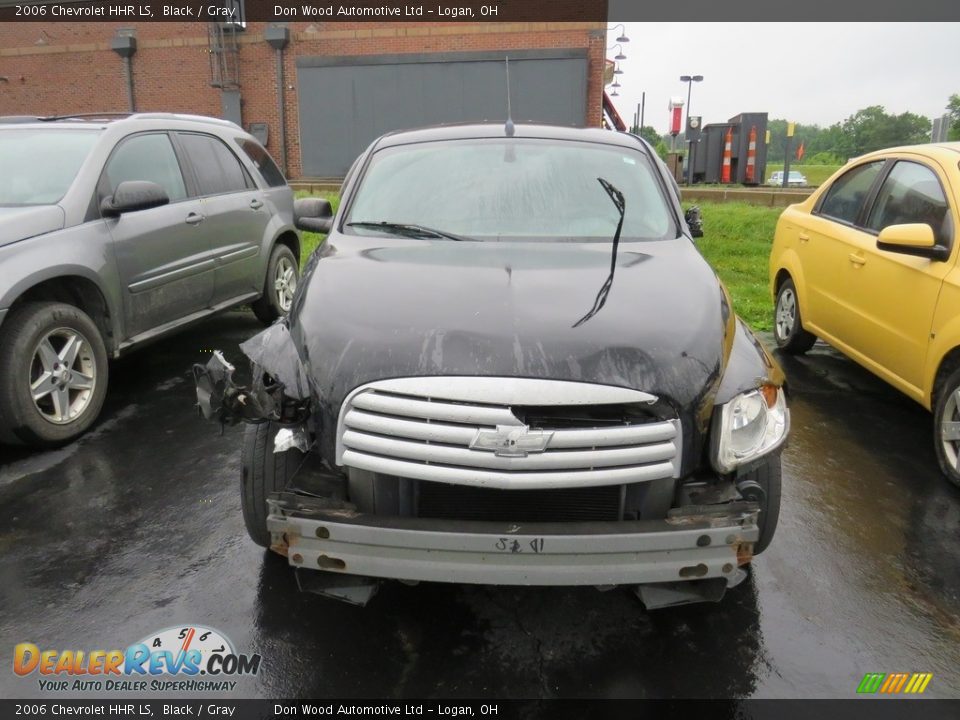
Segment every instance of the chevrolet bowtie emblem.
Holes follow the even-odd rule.
[[[498,425],[496,430],[480,430],[470,444],[469,449],[494,452],[497,457],[525,457],[530,453],[539,453],[545,451],[554,433],[530,429],[526,425]]]

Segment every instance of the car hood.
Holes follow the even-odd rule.
[[[601,309],[590,315],[611,268],[610,243],[510,243],[370,238],[334,234],[310,262],[290,317],[290,334],[329,427],[335,425],[341,402],[352,389],[369,382],[395,377],[441,375],[530,377],[600,383],[646,391],[671,404],[680,416],[700,420],[683,426],[704,429],[732,341],[734,319],[718,279],[689,239],[621,243],[612,284]]]
[[[56,205],[13,207],[0,207],[0,246],[39,235],[62,229],[65,224],[65,215],[63,209]]]

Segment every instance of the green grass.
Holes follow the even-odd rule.
[[[832,174],[842,166],[836,165],[799,165],[791,162],[791,171],[800,171],[807,179],[809,186],[816,187],[824,183]],[[783,163],[779,164],[767,164],[766,169],[766,178],[769,178],[774,172],[783,170]]]
[[[735,311],[755,330],[770,330],[772,326],[772,306],[767,287],[768,259],[776,222],[782,209],[749,205],[744,203],[725,203],[699,202],[704,221],[704,237],[698,239],[697,244],[701,252],[714,268],[728,289],[733,299]],[[305,264],[308,257],[326,236],[303,231],[302,239],[301,265]],[[329,200],[335,213],[339,204],[339,197],[335,192],[319,195]],[[302,191],[296,193],[296,197],[310,197],[309,193]]]
[[[321,234],[303,231],[301,234],[302,239],[301,254],[301,268],[305,265],[307,260],[317,246],[320,245],[326,236]],[[294,197],[299,198],[318,196],[325,198],[330,201],[334,214],[336,214],[339,203],[339,195],[333,192],[314,195],[306,191],[297,191]]]
[[[704,237],[697,239],[697,246],[725,284],[732,296],[735,312],[755,330],[772,330],[772,303],[768,291],[768,259],[777,219],[782,209],[756,206],[740,203],[722,203],[700,202],[704,225]]]

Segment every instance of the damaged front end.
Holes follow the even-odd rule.
[[[312,395],[308,378],[285,323],[281,321],[241,344],[240,349],[249,360],[251,367],[251,382],[247,385],[238,385],[233,377],[237,369],[219,351],[215,351],[206,365],[194,364],[193,371],[196,386],[198,411],[204,419],[216,421],[222,425],[234,425],[240,422],[257,423],[272,421],[285,427],[277,437],[277,452],[294,447],[304,450],[308,448],[306,424],[310,421]]]

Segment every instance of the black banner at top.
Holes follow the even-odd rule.
[[[167,21],[215,21],[242,27],[248,22],[382,22],[387,21],[410,22],[512,22],[516,21],[589,22],[605,22],[608,14],[608,0],[146,0],[0,0],[0,21],[92,21],[96,22]]]
[[[681,3],[645,0],[0,0],[0,21],[82,21],[128,23],[134,21],[216,21],[243,27],[246,22],[385,22],[586,22],[725,21],[729,22],[780,21],[801,22],[805,21],[852,22],[875,21],[960,21],[960,3],[955,0],[782,0],[685,0]]]

